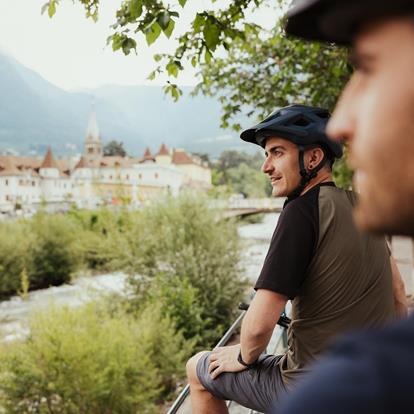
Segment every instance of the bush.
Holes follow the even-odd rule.
[[[77,239],[79,235],[79,227],[71,220],[64,216],[58,215],[47,215],[40,213],[33,218],[29,223],[28,230],[31,235],[32,239],[28,252],[28,263],[27,270],[32,288],[41,288],[59,285],[70,281],[71,275],[77,270],[80,263],[80,256],[76,244]]]
[[[156,413],[155,404],[175,386],[176,374],[183,372],[184,362],[189,350],[184,344],[181,336],[175,333],[168,319],[162,318],[157,308],[146,309],[137,320],[120,311],[112,315],[101,304],[93,303],[74,310],[53,308],[46,313],[35,315],[31,321],[31,334],[26,342],[4,346],[0,353],[0,404],[10,413],[31,413],[110,414]]]
[[[14,222],[10,223],[0,223],[0,237],[1,241],[0,254],[0,298],[4,298],[11,295],[16,294],[21,287],[20,285],[21,275],[26,265],[26,254],[30,241],[31,237],[25,230],[23,222]]]
[[[88,269],[104,272],[104,271],[121,270],[117,265],[117,259],[119,251],[119,241],[124,233],[129,231],[129,217],[135,214],[123,211],[119,212],[115,212],[104,209],[94,211],[80,210],[74,209],[69,212],[68,217],[75,221],[81,227],[82,231],[79,238],[79,242],[78,246],[83,266]]]
[[[245,285],[240,275],[239,259],[240,249],[236,226],[232,221],[218,221],[218,216],[214,211],[210,211],[202,199],[184,195],[178,199],[169,198],[153,205],[142,212],[131,225],[133,230],[125,235],[122,256],[123,268],[128,268],[131,274],[130,281],[135,291],[135,303],[138,309],[144,303],[157,297],[163,304],[163,311],[175,321],[177,328],[182,329],[186,338],[191,338],[195,331],[199,336],[196,344],[201,347],[212,345],[223,333],[237,312],[237,304],[243,296]]]

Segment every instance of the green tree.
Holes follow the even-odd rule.
[[[103,151],[104,155],[107,156],[119,156],[124,157],[127,155],[126,151],[123,146],[123,143],[115,140],[112,140],[104,146]]]

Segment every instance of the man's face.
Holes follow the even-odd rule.
[[[273,190],[272,191],[272,195],[276,197],[283,197],[288,195],[300,185],[300,179],[298,159],[298,147],[289,141],[275,137],[266,139],[265,152],[266,158],[262,166],[262,171],[269,176]]]
[[[414,235],[414,20],[394,19],[372,25],[358,35],[354,45],[354,55],[356,70],[338,102],[337,107],[327,127],[328,134],[335,139],[346,139],[349,144],[351,166],[357,170],[360,200],[356,213],[356,220],[360,227],[365,230]]]

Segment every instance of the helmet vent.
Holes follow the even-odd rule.
[[[328,119],[330,116],[330,114],[326,111],[321,111],[323,112],[318,112],[316,115],[320,118],[324,119]]]
[[[310,123],[310,122],[307,118],[303,117],[300,117],[296,119],[292,124],[293,125],[304,127],[308,126]]]

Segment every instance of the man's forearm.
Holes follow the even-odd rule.
[[[241,343],[241,353],[244,363],[250,364],[256,361],[261,354],[265,351],[268,344],[270,340],[272,335],[272,331],[259,334],[251,334],[247,326],[244,331],[242,329],[240,345]]]
[[[274,328],[287,301],[286,297],[269,290],[259,289],[252,301],[243,321],[241,331],[241,353],[243,361],[248,364],[255,362],[260,355],[266,348],[272,335]]]

